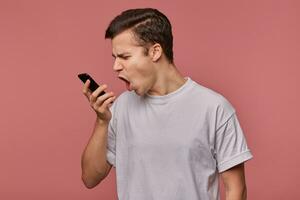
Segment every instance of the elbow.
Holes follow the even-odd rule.
[[[102,179],[95,180],[95,179],[87,177],[84,175],[81,176],[82,181],[84,184],[86,188],[91,189],[97,186],[102,180]]]
[[[98,185],[107,175],[110,169],[111,168],[101,168],[101,171],[95,169],[95,168],[88,166],[90,167],[82,167],[82,172],[81,177],[82,181],[84,184],[86,188],[91,189]]]

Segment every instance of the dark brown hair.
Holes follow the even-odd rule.
[[[173,62],[173,43],[172,28],[169,19],[162,13],[156,9],[150,8],[140,8],[138,9],[131,9],[124,11],[119,15],[114,18],[110,23],[106,31],[105,36],[106,39],[113,39],[117,35],[122,32],[126,30],[131,29],[136,37],[138,43],[146,49],[146,53],[148,53],[147,44],[159,43],[161,46],[165,55],[171,64]]]

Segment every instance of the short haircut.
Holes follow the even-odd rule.
[[[172,29],[171,24],[168,18],[162,13],[156,9],[150,8],[140,8],[136,9],[131,9],[123,11],[120,15],[116,16],[110,23],[106,31],[105,35],[105,39],[113,39],[117,35],[126,30],[131,29],[136,38],[138,43],[145,48],[146,52],[144,53],[148,54],[148,50],[147,45],[150,44],[159,43],[161,46],[165,55],[170,63],[173,63],[173,40]]]

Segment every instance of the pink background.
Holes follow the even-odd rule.
[[[24,1],[0,0],[0,27],[1,120],[0,133],[0,199],[7,200],[27,199],[34,200],[49,200],[116,199],[115,174],[114,169],[102,184],[91,190],[85,188],[81,180],[80,157],[93,128],[95,116],[82,92],[82,85],[76,75],[81,72],[89,72],[98,82],[109,84],[110,89],[118,94],[125,90],[125,85],[117,79],[112,69],[112,62],[110,41],[104,41],[104,32],[111,19],[125,9],[139,7],[156,7],[165,13],[173,23],[175,62],[183,74],[224,95],[235,107],[250,148],[255,157],[246,164],[248,199],[265,200],[300,199],[300,194],[298,186],[300,161],[299,150],[300,128],[299,124],[300,98],[299,90],[300,38],[300,3],[296,0],[268,1],[264,0],[248,1],[147,1],[135,0],[106,2],[93,0],[84,1],[64,0],[48,1],[28,0]]]

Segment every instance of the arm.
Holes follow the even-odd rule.
[[[221,173],[221,177],[225,187],[226,195],[226,200],[246,200],[247,198],[247,193],[245,177],[244,168],[244,164],[242,163],[227,170]]]
[[[97,119],[95,125],[94,131],[82,155],[81,163],[82,171],[82,180],[87,188],[92,188],[99,184],[108,174],[112,166],[107,161],[106,153],[107,137],[108,124]]]
[[[107,146],[108,128],[110,120],[113,117],[109,109],[109,104],[110,106],[115,98],[112,92],[99,96],[107,87],[105,84],[97,88],[92,94],[88,88],[91,81],[87,80],[83,88],[83,92],[90,102],[91,107],[93,108],[97,115],[97,116],[93,133],[82,155],[81,160],[82,176],[82,180],[87,188],[92,188],[99,184],[108,174],[112,166],[108,163],[106,154],[107,150]]]

